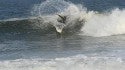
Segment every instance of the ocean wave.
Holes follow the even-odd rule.
[[[36,15],[40,16],[40,17],[44,15],[44,16],[46,15],[42,13],[44,12],[43,11],[45,12],[43,13],[48,12],[46,13],[47,17],[49,14],[49,17],[46,18],[49,19],[45,22],[53,22],[52,25],[56,28],[59,23],[57,22],[56,21],[58,17],[58,16],[55,15],[58,14],[59,14],[68,16],[67,23],[68,24],[64,27],[71,28],[74,30],[79,27],[72,28],[72,25],[78,24],[78,25],[82,24],[82,29],[80,26],[79,31],[81,31],[80,35],[93,36],[95,37],[108,36],[122,34],[124,34],[125,32],[125,26],[124,22],[125,22],[124,18],[125,14],[125,9],[121,10],[117,8],[112,10],[113,11],[106,11],[101,13],[96,11],[88,11],[87,8],[83,7],[83,5],[77,5],[70,2],[67,2],[63,0],[59,0],[51,1],[53,0],[47,0],[44,4],[44,1],[41,5],[36,8],[35,7],[35,11],[36,11],[37,8],[37,13],[35,12]],[[53,10],[57,10],[53,13],[48,13],[49,9],[50,11],[51,9]],[[59,2],[59,6],[56,4],[54,3]],[[46,10],[43,10],[44,9],[42,8],[46,8]],[[73,30],[68,30],[71,31]],[[85,22],[82,22],[83,21]]]
[[[75,56],[67,57],[63,58],[47,59],[22,59],[12,60],[0,61],[0,70],[123,70],[125,69],[124,64],[125,66],[125,63],[123,59],[118,57],[117,58],[115,57],[90,57],[83,55],[77,55]]]
[[[4,27],[5,28],[9,30],[13,29],[12,30],[18,31],[22,30],[22,31],[27,29],[31,29],[32,32],[34,29],[39,30],[35,32],[48,32],[46,33],[53,32],[59,32],[63,34],[63,33],[67,34],[74,33],[82,35],[97,37],[106,36],[116,35],[120,34],[124,34],[125,32],[125,22],[124,18],[125,14],[125,9],[121,10],[117,8],[112,10],[113,11],[109,11],[101,12],[102,13],[95,11],[88,11],[84,6],[79,4],[79,5],[74,4],[70,2],[67,2],[63,0],[45,0],[47,1],[40,3],[42,4],[36,5],[34,6],[32,11],[33,16],[35,16],[35,18],[30,18],[21,20],[17,19],[4,21],[5,22],[1,21],[0,24],[1,22],[0,27],[2,31]],[[66,19],[66,20],[65,24],[58,21],[58,20],[60,17],[59,15],[68,17]],[[30,30],[28,31],[29,33],[30,31]],[[14,26],[16,27],[13,27]]]

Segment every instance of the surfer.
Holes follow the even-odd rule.
[[[66,24],[67,17],[66,16],[58,15],[60,17],[56,20],[60,23],[56,24],[55,29],[56,27],[57,32],[61,34],[63,29],[66,25]]]

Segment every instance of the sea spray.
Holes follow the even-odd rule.
[[[37,26],[41,28],[50,25],[54,26],[58,32],[59,31],[62,32],[63,30],[76,33],[78,31],[74,31],[76,30],[81,31],[80,35],[92,36],[96,37],[107,36],[113,35],[124,34],[125,32],[125,22],[124,18],[125,14],[125,10],[124,9],[122,10],[118,9],[118,8],[113,10],[109,12],[110,11],[106,12],[102,12],[102,13],[95,11],[88,11],[87,8],[83,7],[83,5],[77,5],[70,2],[67,2],[63,0],[48,0],[44,2],[39,5],[36,6],[34,10],[35,10],[34,14],[38,15],[37,16],[40,21],[41,22],[36,23]],[[68,17],[66,21],[66,24],[64,25],[57,21],[58,17],[59,18],[58,14],[63,15],[61,16],[66,16]],[[60,28],[57,26],[63,27],[59,29]],[[82,28],[80,27],[81,25],[82,27]],[[78,25],[80,26],[75,26]]]
[[[49,26],[47,25],[51,26],[55,27],[55,28],[58,32],[67,31],[72,32],[73,30],[75,34],[76,33],[75,30],[79,30],[82,25],[84,22],[81,15],[83,13],[82,10],[83,10],[81,5],[76,5],[70,2],[67,2],[63,0],[54,0],[56,1],[50,0],[48,0],[44,2],[39,5],[36,5],[34,8],[33,13],[32,11],[33,15],[34,15],[38,17],[39,22],[36,21],[35,23],[37,24],[35,25],[41,28]],[[60,17],[57,15],[66,16],[67,20],[66,18],[66,23],[61,23],[56,20]],[[85,10],[84,14],[86,12]],[[78,27],[75,26],[78,25]]]

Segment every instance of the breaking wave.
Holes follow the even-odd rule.
[[[113,35],[124,34],[125,32],[125,19],[124,21],[125,14],[125,10],[115,9],[110,12],[101,13],[101,14],[91,11],[87,14],[90,15],[88,19],[87,18],[87,22],[86,22],[84,27],[80,30],[82,30],[84,35],[91,36],[97,36],[95,37],[104,36],[108,36]]]
[[[77,5],[70,2],[67,2],[63,0],[46,0],[46,1],[34,6],[32,11],[31,12],[33,16],[35,16],[34,18],[30,18],[17,22],[17,20],[12,21],[11,22],[16,24],[19,23],[23,23],[24,25],[24,27],[21,28],[27,29],[27,27],[25,28],[25,23],[26,24],[29,26],[32,26],[29,28],[36,29],[41,29],[43,33],[44,32],[48,32],[48,33],[52,31],[57,31],[67,33],[67,34],[71,32],[72,33],[76,33],[82,35],[98,37],[105,36],[109,36],[113,35],[124,34],[125,32],[125,19],[124,21],[125,14],[125,10],[123,9],[121,10],[117,8],[112,10],[113,11],[109,11],[101,12],[102,13],[95,11],[90,11],[82,5],[79,4]],[[58,19],[61,18],[57,15],[65,16],[67,17],[65,25],[64,23],[62,23],[58,22]],[[7,23],[8,24],[4,24],[6,25],[11,23],[10,22],[11,21],[7,21],[3,23]],[[44,31],[45,30],[47,31]]]
[[[0,61],[0,70],[2,69],[3,70],[124,70],[125,68],[125,63],[123,59],[114,57],[89,57],[82,55],[77,55],[75,56],[63,58],[47,59],[21,59],[14,60]]]
[[[37,8],[38,13],[36,14],[43,17],[44,14],[45,16],[45,11],[47,16],[49,15],[45,21],[52,22],[52,26],[53,24],[56,28],[57,27],[56,25],[60,24],[57,22],[56,21],[58,17],[56,14],[59,14],[68,16],[67,26],[64,26],[69,28],[73,27],[71,26],[76,24],[80,25],[77,23],[83,24],[82,28],[78,28],[82,31],[81,32],[80,34],[90,36],[100,37],[101,36],[107,36],[120,34],[124,34],[125,32],[125,22],[124,18],[125,14],[125,9],[121,10],[117,8],[112,10],[113,11],[107,11],[100,13],[96,11],[87,11],[87,8],[86,8],[81,5],[76,5],[70,2],[67,2],[63,0],[57,0],[53,1],[51,0],[47,0],[44,4],[44,2],[39,6],[36,8],[35,7],[35,11]],[[76,27],[71,29],[74,30],[76,30],[74,29],[78,27]],[[54,10],[54,14],[53,12]]]

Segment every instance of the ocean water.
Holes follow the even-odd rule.
[[[0,0],[0,70],[124,70],[125,68],[125,19],[124,21],[125,15],[125,5],[124,0],[68,0]],[[59,20],[62,20],[63,15],[67,17],[65,23],[60,22]],[[57,15],[61,15],[62,17],[61,17]]]

